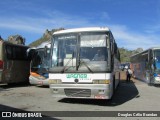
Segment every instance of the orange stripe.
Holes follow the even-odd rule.
[[[42,76],[34,72],[31,72],[30,75],[37,77]]]

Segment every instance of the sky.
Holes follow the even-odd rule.
[[[110,28],[119,47],[123,47],[129,50],[133,50],[139,48],[147,49],[153,47],[160,46],[160,0],[1,0],[0,5],[0,34],[3,39],[7,39],[10,35],[14,35],[18,34],[22,36],[26,39],[26,43],[27,45],[38,39],[42,36],[46,29],[50,30],[52,29],[61,28],[70,29],[68,28],[91,27],[101,27],[105,26]]]

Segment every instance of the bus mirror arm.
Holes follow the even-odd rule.
[[[47,51],[48,47],[46,45],[45,48],[44,54],[45,58],[47,55]]]
[[[111,50],[112,56],[114,53],[114,48],[115,50],[114,45],[114,43],[112,41],[111,46]]]
[[[107,34],[106,36],[106,46],[108,46],[108,43],[109,39],[108,41],[109,38]]]
[[[152,59],[153,66],[154,68],[152,69],[156,70],[156,64],[154,59]]]

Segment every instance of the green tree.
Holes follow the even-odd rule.
[[[135,54],[142,52],[144,50],[142,48],[138,48],[135,50],[129,50],[123,47],[121,48],[119,48],[121,61],[122,63],[125,62],[123,63],[128,62],[130,62],[130,57]]]

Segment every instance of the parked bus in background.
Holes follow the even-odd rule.
[[[148,85],[160,84],[160,47],[155,47],[148,49],[140,53],[136,54],[132,56],[131,56],[130,60],[131,58],[131,67],[134,72],[135,79],[136,78],[137,78],[147,83],[148,83]]]
[[[31,66],[31,73],[29,79],[30,84],[35,85],[44,85],[49,86],[48,79],[48,71],[50,64],[50,49],[51,43],[52,42],[48,41],[43,43],[42,44],[35,48],[31,48],[31,49],[35,49],[32,57]]]
[[[111,99],[112,96],[119,82],[120,76],[120,71],[119,67],[120,63],[120,55],[118,50],[117,45],[111,32],[109,28],[105,27],[94,27],[92,28],[79,28],[64,30],[57,32],[53,33],[53,39],[51,43],[52,58],[51,67],[49,70],[49,78],[50,88],[54,97],[60,97],[79,98],[102,99]]]
[[[27,50],[29,47],[22,45],[14,44],[7,41],[1,40],[0,41],[0,83],[9,83],[7,84],[16,83],[27,83],[29,82],[30,68],[30,60],[27,56]]]
[[[130,67],[130,63],[121,63],[120,65],[120,69],[123,71],[128,69]]]

